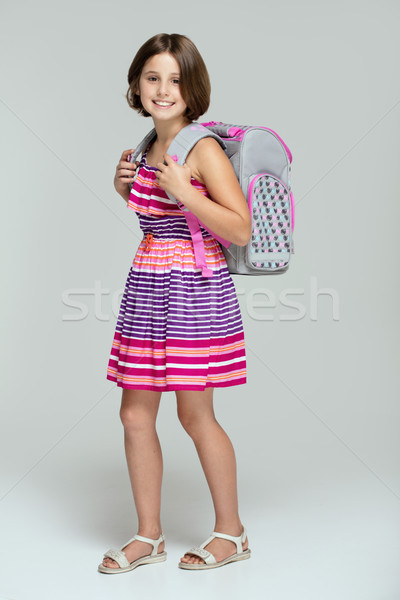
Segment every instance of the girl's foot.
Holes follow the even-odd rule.
[[[127,558],[130,563],[137,559],[150,554],[153,550],[153,546],[147,542],[143,542],[138,540],[134,540],[129,544],[122,548]],[[114,568],[119,568],[118,563],[111,558],[105,557],[103,560],[102,564],[107,567]],[[150,535],[144,532],[138,532],[138,535],[142,535],[156,540],[161,534],[161,530],[156,534],[153,533]],[[164,552],[165,543],[163,540],[158,547],[158,553]]]
[[[215,538],[203,548],[213,554],[217,562],[221,561],[237,552],[237,548],[234,542],[220,538]],[[182,562],[193,564],[196,563],[206,563],[203,559],[187,552],[181,559]],[[244,552],[248,547],[248,540],[246,536],[246,539],[242,546]],[[242,531],[233,533],[229,530],[229,534],[235,536],[239,536],[243,530]],[[220,531],[216,527],[214,531]]]

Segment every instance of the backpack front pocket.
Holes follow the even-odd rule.
[[[292,245],[292,233],[293,225],[292,221],[293,203],[291,199],[291,193],[287,186],[278,178],[268,173],[263,173],[252,177],[249,185],[248,198],[249,208],[252,220],[252,236],[247,246],[246,261],[249,267],[262,271],[278,272],[287,269]]]

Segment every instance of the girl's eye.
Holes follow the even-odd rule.
[[[157,77],[155,76],[149,76],[147,80],[153,82],[157,80]],[[171,81],[175,84],[179,86],[180,80],[176,78]]]

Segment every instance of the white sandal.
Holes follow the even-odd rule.
[[[179,562],[178,566],[183,569],[198,570],[214,568],[222,566],[232,562],[250,558],[251,552],[249,548],[243,551],[242,545],[245,541],[247,537],[247,533],[244,527],[242,534],[237,537],[213,531],[210,537],[198,547],[191,548],[186,554],[193,554],[203,559],[206,563],[191,563]],[[217,562],[213,554],[203,548],[216,537],[229,540],[235,543],[237,548],[237,552],[221,561]]]
[[[101,563],[98,567],[98,571],[104,573],[121,573],[130,571],[143,564],[148,564],[161,562],[166,560],[167,553],[164,551],[160,553],[157,553],[158,548],[160,543],[165,540],[164,534],[161,533],[160,537],[156,540],[142,536],[137,534],[122,546],[120,550],[112,548],[107,551],[103,556],[114,560],[119,564],[119,568],[106,567]],[[149,543],[153,545],[152,553],[141,557],[130,563],[127,558],[124,551],[122,549],[134,540],[137,540]]]

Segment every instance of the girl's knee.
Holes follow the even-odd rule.
[[[134,407],[129,407],[125,406],[120,408],[120,419],[125,430],[129,430],[142,431],[151,428],[155,428],[155,416],[147,411],[140,408]]]
[[[144,394],[137,390],[133,391],[129,390],[129,394],[124,389],[120,411],[120,419],[125,429],[134,430],[144,430],[150,428],[154,428],[157,416],[160,398],[160,395],[154,394]]]
[[[196,420],[190,415],[178,409],[178,418],[182,426],[186,432],[190,435],[191,431],[193,431],[194,427],[194,424]]]
[[[215,420],[215,416],[213,406],[213,388],[208,388],[203,392],[195,391],[176,391],[177,403],[177,412],[179,420],[185,430],[191,437]]]
[[[178,418],[182,426],[189,435],[190,437],[194,437],[198,434],[202,434],[210,425],[210,424],[215,422],[215,415],[211,412],[204,412],[197,410],[192,410],[178,406]]]

